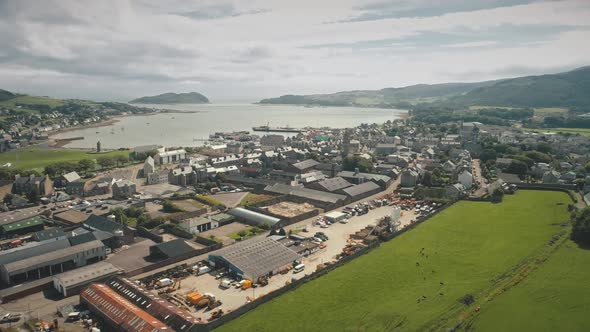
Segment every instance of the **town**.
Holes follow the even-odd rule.
[[[17,175],[3,182],[6,195],[0,219],[0,296],[5,325],[35,319],[36,326],[48,330],[66,325],[68,330],[161,330],[168,327],[176,331],[208,331],[277,296],[330,271],[421,223],[458,200],[497,200],[520,189],[553,188],[571,191],[579,204],[589,203],[590,182],[588,160],[589,136],[526,131],[518,127],[459,121],[439,126],[409,118],[349,128],[307,128],[292,136],[268,132],[259,136],[248,132],[214,133],[203,147],[167,147],[152,145],[134,147],[124,158],[101,162],[97,173],[87,171],[97,165],[48,165],[43,174]]]

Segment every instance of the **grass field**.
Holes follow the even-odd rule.
[[[241,207],[256,203],[262,201],[267,200],[273,197],[274,196],[264,194],[260,194],[248,193],[241,201],[239,205]]]
[[[549,107],[547,108],[534,108],[535,114],[548,115],[553,114],[557,114],[569,112],[567,108]]]
[[[77,150],[57,150],[45,149],[32,147],[31,147],[17,151],[11,151],[0,154],[0,164],[12,163],[11,170],[12,168],[31,169],[41,169],[50,164],[63,161],[78,161],[84,159],[95,159],[104,156],[111,157],[119,155],[128,155],[130,151],[115,151],[97,154],[93,152]]]
[[[567,205],[572,200],[563,192],[519,191],[516,195],[506,196],[502,204],[461,201],[416,228],[327,274],[259,307],[243,316],[220,327],[220,331],[341,331],[379,331],[398,330],[403,331],[444,330],[455,324],[466,307],[458,301],[467,294],[472,294],[476,301],[495,288],[509,276],[524,259],[544,249],[549,239],[564,228],[561,223],[568,220]]]
[[[64,104],[63,100],[46,97],[32,96],[20,96],[15,98],[0,102],[0,106],[12,109],[17,109],[16,104],[28,104],[47,105],[53,108],[54,107],[60,106]],[[36,112],[38,111],[28,109],[25,107],[18,109],[19,110],[29,112]]]
[[[475,331],[590,331],[590,320],[587,316],[590,311],[590,288],[587,283],[590,275],[590,250],[580,248],[574,243],[568,240],[536,271],[520,284],[514,287],[508,292],[498,297],[487,306],[483,307],[472,326]]]
[[[567,133],[578,134],[586,136],[590,136],[590,129],[586,128],[561,128],[539,129],[533,129],[527,128],[524,130],[529,131],[543,133],[559,133],[557,132]]]

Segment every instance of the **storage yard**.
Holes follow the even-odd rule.
[[[319,226],[317,216],[284,228],[296,232],[300,238],[310,238],[311,240],[294,241],[285,236],[257,237],[210,253],[207,261],[192,266],[184,265],[172,270],[141,278],[141,285],[187,311],[200,322],[211,320],[213,312],[218,315],[219,310],[225,313],[235,310],[250,301],[285,286],[293,280],[312,273],[327,263],[334,262],[357,249],[365,246],[362,239],[350,237],[368,228],[372,229],[384,218],[392,215],[393,207],[386,204],[380,207],[372,204],[367,204],[366,212],[351,217],[347,214],[346,222],[336,222],[326,228]],[[400,201],[407,210],[400,214],[399,225],[400,229],[408,225],[417,218],[418,214],[414,207],[418,201]],[[294,261],[305,266],[302,272],[294,272]],[[296,251],[307,253],[313,250],[313,253],[301,256]]]
[[[312,205],[308,203],[296,203],[287,201],[283,201],[275,204],[263,207],[262,208],[267,210],[271,213],[277,215],[290,218],[315,210],[316,208]]]

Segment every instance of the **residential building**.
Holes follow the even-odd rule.
[[[449,185],[445,190],[445,197],[449,199],[456,200],[460,198],[466,194],[466,192],[465,187],[460,183],[456,183],[458,184]]]
[[[260,143],[262,146],[271,147],[279,147],[283,146],[284,142],[284,136],[280,135],[276,135],[272,134],[273,135],[264,135],[264,136],[260,138]]]
[[[184,160],[186,160],[186,152],[183,148],[179,150],[174,150],[162,152],[160,152],[154,157],[155,164],[162,165],[162,164],[179,163]]]
[[[150,156],[148,156],[145,161],[144,163],[143,170],[143,175],[146,177],[151,174],[155,172],[155,163],[154,159]]]
[[[26,195],[32,192],[36,192],[40,196],[45,196],[49,195],[53,193],[53,183],[48,176],[42,177],[37,177],[32,173],[29,177],[22,177],[19,175],[15,175],[15,180],[12,187],[12,193],[20,195]]]
[[[552,170],[543,174],[542,181],[545,184],[558,184],[561,176],[560,173],[554,170]]]
[[[473,175],[469,172],[467,170],[463,170],[458,176],[458,180],[460,184],[461,183],[466,190],[470,190],[472,188],[473,184]]]
[[[170,170],[166,169],[162,170],[161,170],[153,172],[147,175],[147,179],[146,183],[149,185],[164,183],[169,183],[169,178]]]
[[[70,195],[80,197],[84,197],[85,193],[85,185],[86,183],[82,181],[77,181],[73,182],[69,182],[67,183],[65,188],[65,192]]]
[[[401,172],[400,186],[403,187],[412,187],[416,186],[418,182],[419,176],[418,172],[412,169],[406,169]]]
[[[136,195],[136,185],[135,183],[128,180],[122,180],[115,182],[112,187],[113,197],[115,199],[126,199],[132,197],[135,193]]]

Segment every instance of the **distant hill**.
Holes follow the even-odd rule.
[[[208,98],[201,94],[196,92],[191,92],[189,93],[166,93],[154,96],[148,96],[135,99],[128,103],[147,104],[198,104],[209,103]]]
[[[485,105],[504,106],[527,107],[567,107],[590,106],[590,66],[587,66],[563,73],[547,75],[531,76],[509,79],[501,81],[489,86],[480,87],[472,90],[464,95],[453,98],[452,101],[468,105]]]
[[[337,106],[349,106],[402,107],[423,102],[447,101],[457,105],[511,106],[516,107],[567,107],[586,106],[590,105],[590,66],[563,73],[548,75],[522,77],[510,79],[472,83],[450,83],[429,85],[421,84],[398,88],[387,88],[379,90],[362,90],[342,92],[330,94],[302,95],[285,95],[280,97],[261,100],[260,104],[291,104]]]
[[[11,99],[16,97],[17,96],[13,93],[9,91],[0,89],[0,101],[3,101]]]

